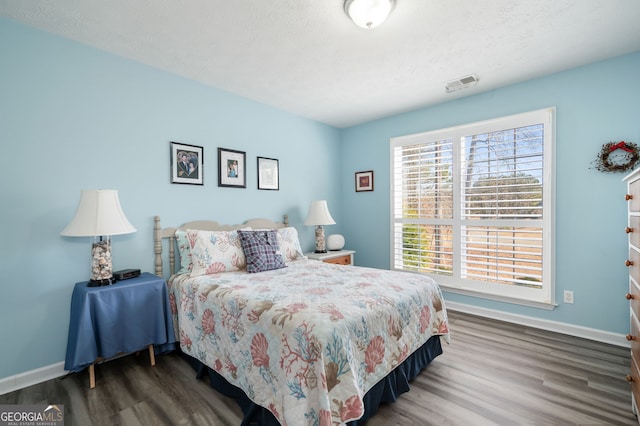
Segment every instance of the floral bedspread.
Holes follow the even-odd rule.
[[[433,335],[448,335],[448,321],[441,292],[435,281],[423,275],[359,267],[334,265],[307,259],[287,263],[287,268],[252,274],[242,271],[222,273],[191,278],[187,275],[175,275],[169,281],[171,307],[182,350],[212,368],[234,385],[244,390],[250,399],[271,411],[282,425],[322,425],[341,424],[360,418],[364,412],[362,398],[367,391],[423,344]]]

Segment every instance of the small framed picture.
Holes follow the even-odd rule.
[[[246,188],[246,154],[245,152],[221,148],[218,148],[218,186],[223,187],[229,187]]]
[[[371,171],[355,172],[355,192],[374,191],[374,173],[371,169]]]
[[[171,183],[203,185],[203,147],[174,142],[170,142],[171,156]]]
[[[258,190],[279,190],[279,161],[276,159],[261,157],[257,157],[258,177]]]

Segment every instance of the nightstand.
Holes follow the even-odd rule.
[[[148,349],[151,365],[155,365],[155,354],[174,350],[176,340],[166,283],[164,279],[149,273],[143,273],[138,277],[117,282],[109,286],[97,287],[88,287],[86,282],[76,283],[72,294],[70,320],[64,370],[78,372],[89,366],[91,388],[95,387],[94,364],[122,355]]]
[[[317,253],[313,252],[305,253],[305,256],[309,258],[309,259],[322,261],[326,263],[329,263],[345,265],[353,265],[353,262],[355,251],[351,250],[337,250],[335,251],[329,251],[326,253]]]

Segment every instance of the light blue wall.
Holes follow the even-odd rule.
[[[152,217],[160,214],[165,226],[174,226],[189,220],[211,218],[223,223],[235,223],[259,216],[279,221],[285,212],[297,228],[306,249],[313,248],[313,229],[302,225],[310,200],[326,198],[337,223],[343,223],[339,207],[339,179],[334,167],[340,160],[338,130],[112,55],[0,18],[0,139],[3,149],[0,221],[3,225],[0,249],[0,379],[64,360],[69,318],[70,299],[74,283],[88,279],[90,239],[61,237],[59,233],[73,217],[82,189],[118,189],[125,213],[138,232],[134,234],[114,237],[114,268],[137,268],[153,272]],[[170,184],[170,140],[204,147],[204,186]],[[247,189],[217,187],[217,151],[218,146],[247,152]],[[256,156],[280,159],[280,191],[257,191]],[[340,232],[340,224],[330,230]]]
[[[621,181],[623,175],[614,173],[605,174],[594,170],[592,163],[604,143],[623,140],[640,143],[640,52],[481,94],[353,127],[343,131],[342,176],[345,183],[354,180],[354,172],[373,169],[375,173],[375,192],[357,193],[352,190],[343,192],[342,203],[346,239],[350,248],[357,250],[356,264],[384,268],[390,268],[390,188],[389,141],[391,137],[421,132],[553,106],[557,107],[556,147],[557,191],[556,207],[557,221],[557,251],[556,295],[561,305],[552,312],[447,293],[444,297],[451,301],[619,333],[627,333],[629,325],[628,302],[623,298],[628,288],[627,270],[625,266],[627,237],[625,233],[626,219],[625,185]],[[562,304],[562,294],[565,289],[575,291],[575,305]]]

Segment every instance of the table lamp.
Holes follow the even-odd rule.
[[[91,253],[91,277],[88,285],[92,287],[113,284],[115,281],[113,275],[111,244],[111,236],[132,233],[136,231],[126,218],[119,201],[117,190],[82,190],[80,202],[73,219],[60,234],[64,236],[81,237],[93,237]]]
[[[312,201],[306,218],[303,225],[310,226],[316,225],[315,236],[315,253],[326,253],[324,230],[323,225],[330,225],[336,223],[329,212],[326,200],[320,200],[316,201]]]

